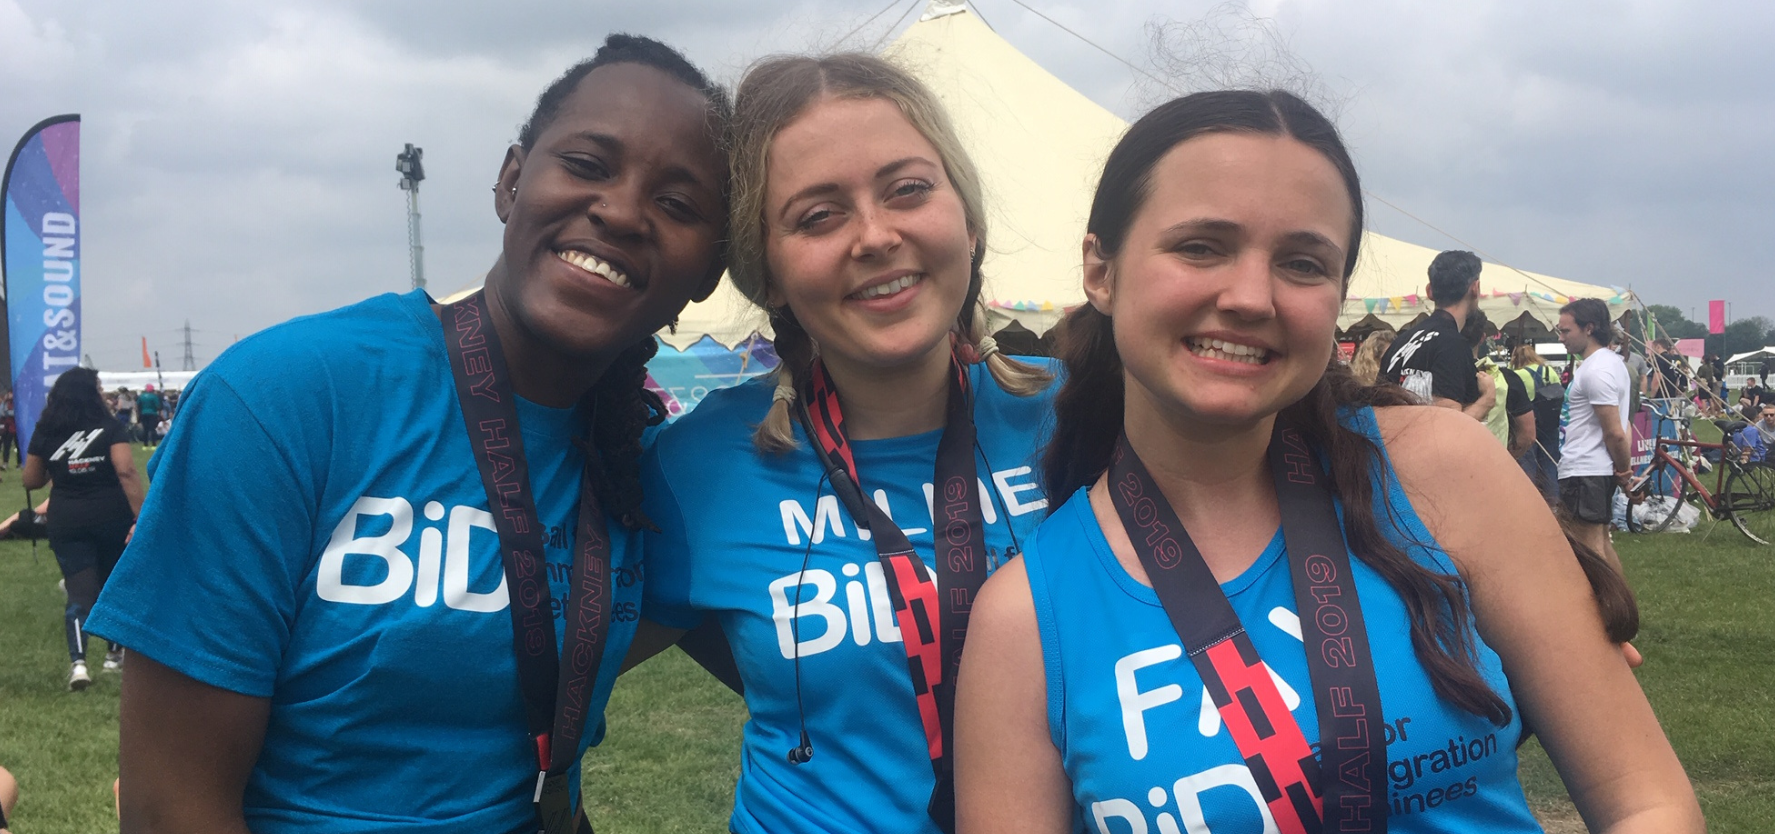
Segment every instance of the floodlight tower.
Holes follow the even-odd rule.
[[[408,229],[412,288],[423,288],[425,284],[423,272],[423,247],[421,242],[420,219],[418,204],[419,183],[424,179],[421,149],[408,142],[403,152],[397,155],[396,169],[402,176],[398,186],[408,194]]]

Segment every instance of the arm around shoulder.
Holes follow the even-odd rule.
[[[1064,834],[1071,831],[1073,808],[1070,784],[1050,735],[1043,656],[1035,610],[1022,558],[1006,563],[987,581],[973,607],[957,685],[955,721],[957,829],[962,834]]]
[[[1704,827],[1693,789],[1620,650],[1608,639],[1586,577],[1550,510],[1519,468],[1481,425],[1431,409],[1380,409],[1376,417],[1399,481],[1437,543],[1441,545],[1467,584],[1479,633],[1502,661],[1520,711],[1535,728],[1591,831],[1612,832],[1700,832]]]

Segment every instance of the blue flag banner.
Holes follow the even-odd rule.
[[[31,433],[44,407],[49,388],[61,373],[78,365],[80,353],[79,115],[64,115],[47,119],[30,129],[13,150],[0,185],[5,211],[0,226],[0,259],[4,272],[8,358],[20,450],[28,448]]]

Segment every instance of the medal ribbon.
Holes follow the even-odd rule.
[[[610,592],[610,542],[604,514],[593,487],[601,466],[595,450],[587,449],[580,479],[576,544],[561,652],[557,653],[546,573],[544,525],[539,518],[532,493],[509,371],[481,291],[442,309],[445,342],[471,446],[497,532],[510,603],[520,690],[539,768],[534,797],[544,833],[592,832],[581,808],[571,804],[566,774],[575,761],[609,630]]]
[[[1317,759],[1224,593],[1171,506],[1123,436],[1119,439],[1108,475],[1110,497],[1152,585],[1282,834],[1384,832],[1387,827],[1387,782],[1381,706],[1366,629],[1330,486],[1315,456],[1297,431],[1277,426],[1267,453],[1276,488],[1321,738]]]
[[[822,362],[814,362],[802,421],[829,473],[834,489],[856,522],[869,529],[882,568],[907,656],[909,672],[936,781],[928,811],[941,830],[954,831],[953,737],[954,681],[964,643],[972,601],[985,581],[987,571],[983,513],[975,459],[975,431],[967,369],[953,357],[944,428],[938,447],[932,496],[936,574],[934,578],[907,538],[882,508],[863,495],[837,392]]]

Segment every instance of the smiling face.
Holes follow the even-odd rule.
[[[923,362],[947,361],[948,339],[968,292],[971,238],[962,201],[950,184],[937,148],[889,100],[826,98],[815,102],[776,135],[770,149],[764,206],[765,250],[770,276],[769,300],[772,307],[787,305],[830,364],[861,368],[901,368]]]
[[[1108,262],[1093,256],[1093,240],[1086,242],[1085,287],[1091,304],[1114,319],[1115,342],[1126,371],[1129,409],[1146,408],[1199,425],[1246,426],[1273,414],[1304,396],[1326,371],[1343,294],[1341,277],[1354,218],[1350,195],[1338,171],[1325,156],[1293,138],[1263,134],[1211,133],[1172,147],[1151,170],[1149,194],[1133,219],[1120,252]]]
[[[612,355],[667,325],[693,297],[706,297],[719,277],[718,243],[725,232],[726,209],[721,192],[726,163],[711,134],[709,102],[700,92],[655,68],[629,62],[598,67],[581,80],[528,150],[516,147],[509,151],[496,190],[496,208],[505,226],[502,266],[489,275],[488,290],[529,337],[567,356]]]

